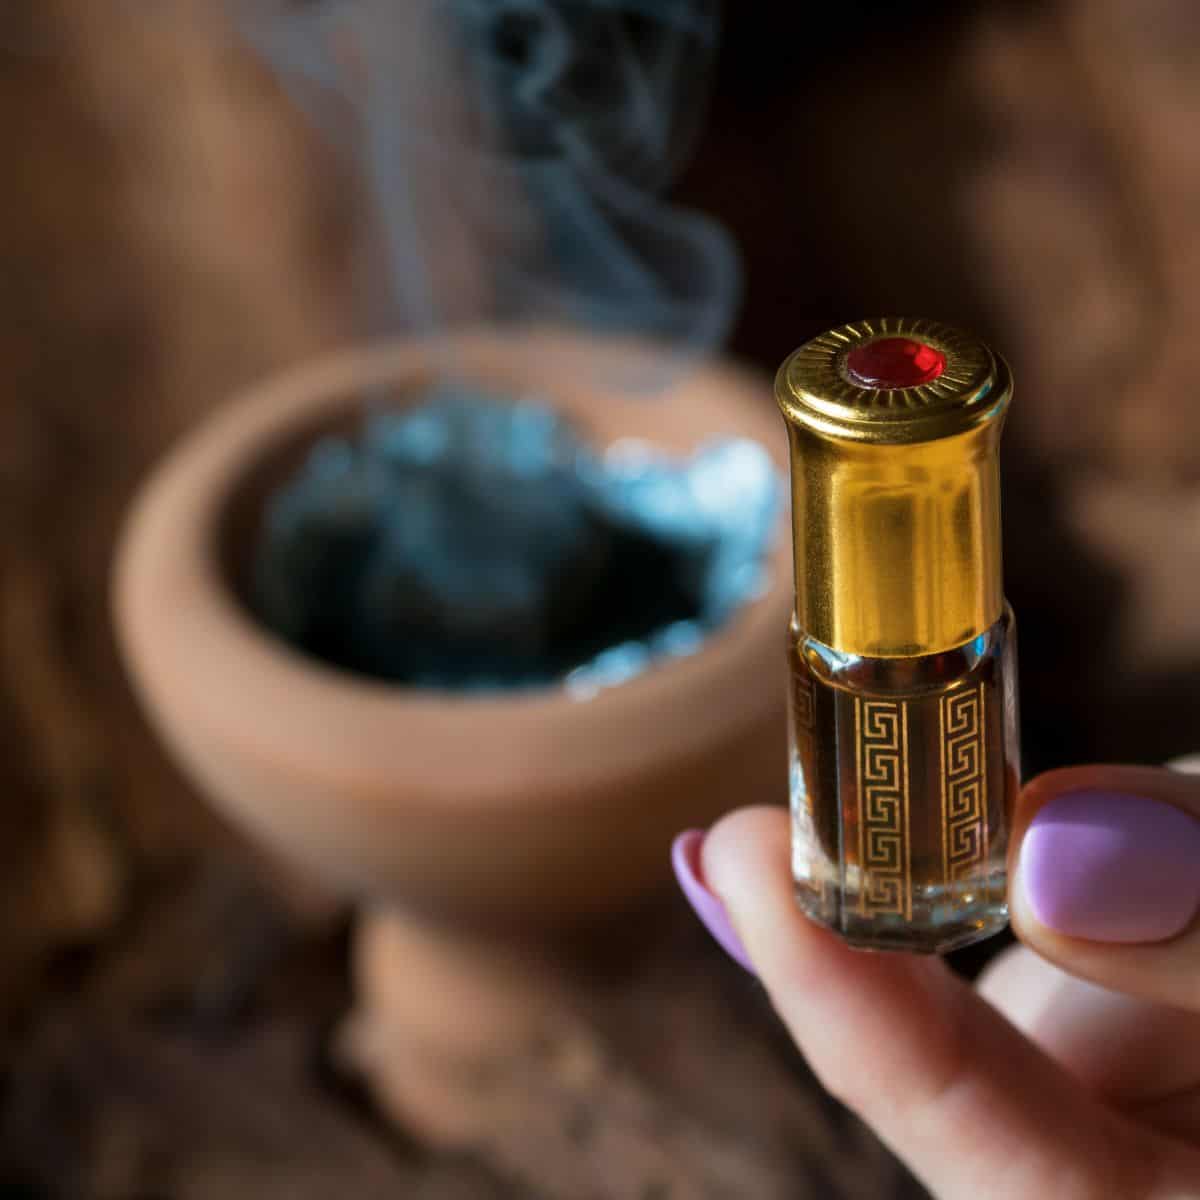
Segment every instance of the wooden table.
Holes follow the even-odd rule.
[[[529,1037],[488,1057],[458,1064],[376,1030],[373,1044],[349,1015],[346,919],[302,920],[271,891],[247,856],[225,850],[205,855],[186,875],[146,889],[103,952],[63,958],[21,1048],[9,1058],[0,1128],[0,1188],[22,1181],[37,1195],[123,1200],[141,1197],[200,1200],[278,1197],[542,1198],[549,1200],[896,1197],[920,1195],[869,1132],[823,1095],[779,1027],[758,985],[725,957],[673,896],[593,937],[587,950],[530,987],[553,996]],[[384,1116],[388,1086],[414,1106],[419,1131]],[[371,1088],[344,1064],[355,1036],[372,1070]],[[407,988],[429,986],[418,970],[403,981]]]

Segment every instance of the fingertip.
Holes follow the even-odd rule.
[[[731,813],[714,826],[703,846],[703,870],[709,886],[720,899],[759,976],[778,1005],[789,1006],[819,978],[829,981],[835,973],[829,962],[842,956],[859,957],[828,929],[810,920],[796,904],[791,871],[789,819],[786,809],[758,805]]]
[[[869,991],[884,995],[891,986],[893,977],[904,977],[923,966],[908,960],[908,956],[873,954],[854,949],[833,930],[808,917],[796,901],[790,861],[790,829],[788,812],[780,808],[760,806],[735,811],[716,824],[705,841],[702,853],[704,878],[721,902],[762,981],[787,1019],[818,986],[825,997]]]
[[[780,877],[790,878],[788,816],[785,809],[769,806],[751,806],[727,814],[713,826],[704,840],[701,856],[704,876],[709,887],[720,896],[739,896],[751,888]]]
[[[1190,809],[1196,798],[1194,781],[1164,769],[1109,770],[1094,776],[1089,786],[1073,786],[1041,800],[1036,812],[1027,815],[1011,888],[1026,925],[1031,916],[1039,925],[1074,938],[1117,943],[1163,942],[1175,936],[1190,924],[1200,906],[1200,823]]]
[[[730,921],[721,899],[707,884],[701,858],[706,835],[703,830],[694,829],[679,833],[672,846],[671,861],[680,888],[696,915],[721,947],[741,966],[753,974],[754,968]]]
[[[1051,770],[1033,778],[1021,790],[1013,817],[1008,857],[1009,872],[1014,893],[1019,892],[1018,881],[1030,882],[1029,861],[1035,839],[1052,826],[1062,824],[1056,814],[1091,797],[1101,805],[1114,798],[1126,798],[1132,803],[1158,802],[1200,818],[1200,779],[1185,766],[1156,767],[1104,764],[1093,764]],[[1070,867],[1076,855],[1054,855],[1062,859],[1064,867]],[[1026,916],[1035,915],[1033,909],[1047,906],[1025,903]]]
[[[1032,781],[1023,792],[1014,831],[1011,865],[1010,918],[1014,933],[1042,956],[1077,977],[1162,1003],[1195,1008],[1197,947],[1200,940],[1200,783],[1194,775],[1160,767],[1088,766],[1054,771]]]

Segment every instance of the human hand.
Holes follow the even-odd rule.
[[[1023,943],[1000,954],[974,989],[935,958],[859,952],[801,914],[793,901],[787,813],[777,808],[745,808],[723,819],[708,833],[681,834],[672,856],[685,893],[719,943],[762,981],[775,1007],[823,1085],[870,1125],[940,1200],[1182,1200],[1200,1193],[1200,777],[1153,768],[1097,766],[1053,771],[1026,785],[1017,803],[1009,858],[1011,924]]]

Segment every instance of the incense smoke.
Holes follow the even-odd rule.
[[[440,332],[465,323],[569,323],[600,332],[647,334],[689,353],[711,348],[725,337],[740,293],[737,256],[725,231],[703,216],[670,208],[659,199],[691,147],[716,36],[714,0],[237,0],[239,26],[285,81],[293,97],[360,174],[377,244],[363,258],[370,318],[379,328]]]
[[[463,325],[547,324],[654,339],[677,359],[709,350],[725,336],[739,293],[737,256],[722,229],[701,216],[672,209],[659,199],[689,149],[716,34],[710,0],[242,0],[237,9],[245,30],[362,184],[364,304],[375,331],[438,335]],[[360,439],[326,438],[269,505],[253,585],[252,606],[267,627],[327,663],[403,685],[463,691],[540,687],[559,681],[578,699],[624,682],[658,660],[688,654],[765,585],[765,557],[778,509],[778,482],[768,454],[755,444],[725,438],[674,461],[646,446],[593,449],[543,397],[483,395],[478,382],[456,379],[452,356],[421,405],[397,413],[384,404],[369,416]],[[662,370],[635,377],[625,364],[619,384],[643,388],[664,382]]]

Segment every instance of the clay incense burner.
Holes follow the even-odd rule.
[[[190,777],[231,821],[283,860],[369,907],[358,940],[360,984],[399,1026],[486,1042],[489,1027],[476,1002],[456,1016],[451,993],[490,990],[498,1014],[525,1004],[509,952],[636,903],[667,878],[669,842],[677,830],[710,822],[730,806],[785,798],[784,636],[790,611],[790,551],[785,537],[775,539],[768,592],[746,606],[690,656],[660,662],[639,676],[582,701],[560,688],[479,697],[408,690],[340,672],[293,650],[258,625],[240,597],[267,498],[294,470],[317,437],[361,422],[365,396],[420,399],[443,359],[446,344],[401,342],[351,351],[274,378],[238,397],[170,454],[141,493],[127,524],[116,567],[114,601],[120,644],[150,720]],[[754,438],[785,467],[785,441],[763,380],[725,364],[675,373],[676,382],[654,395],[629,394],[619,382],[638,372],[664,372],[665,353],[644,345],[532,332],[459,337],[452,346],[456,372],[497,392],[545,397],[599,447],[630,436],[680,454],[719,434]],[[408,977],[407,988],[387,982],[397,971]]]

